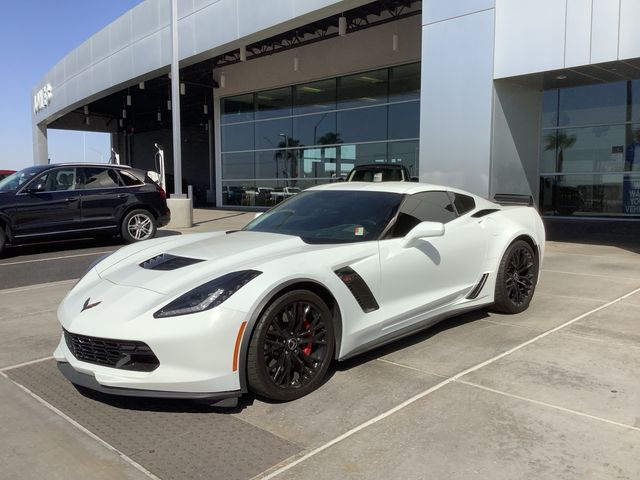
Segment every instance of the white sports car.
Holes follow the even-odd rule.
[[[545,239],[543,224],[535,209],[524,205],[504,206],[456,189],[413,183],[335,183],[306,190],[259,216],[241,230],[160,238],[124,247],[93,266],[66,296],[57,312],[64,333],[54,355],[63,374],[77,386],[119,395],[198,399],[220,406],[233,406],[241,394],[249,392],[283,402],[300,397],[319,387],[332,359],[342,360],[426,327],[464,311],[490,305],[500,312],[517,313],[529,307],[538,279]]]

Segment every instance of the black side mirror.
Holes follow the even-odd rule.
[[[26,190],[26,192],[32,194],[45,191],[45,186],[43,182],[37,182],[37,183],[30,185]]]

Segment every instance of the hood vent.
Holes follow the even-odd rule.
[[[164,253],[147,260],[139,264],[142,268],[154,270],[167,271],[175,270],[181,268],[205,261],[202,259],[195,259],[186,257],[182,257]]]

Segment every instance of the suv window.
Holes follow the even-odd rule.
[[[77,188],[76,169],[71,167],[72,168],[63,168],[50,170],[36,178],[30,185],[33,186],[40,184],[44,187],[41,191],[49,192],[73,190]]]
[[[83,167],[84,181],[80,188],[85,189],[112,188],[120,186],[120,180],[117,173],[114,169],[97,167]]]
[[[456,208],[458,214],[463,215],[468,212],[475,209],[475,202],[473,198],[467,195],[457,193],[449,192],[449,194],[452,199],[453,203]]]
[[[136,186],[143,185],[143,182],[135,176],[129,172],[125,170],[120,170],[117,172],[119,172],[121,179],[122,183],[126,186]]]
[[[401,206],[395,224],[385,238],[399,238],[403,237],[418,224],[425,221],[446,223],[458,217],[447,193],[443,191],[434,191],[415,194],[407,197]]]

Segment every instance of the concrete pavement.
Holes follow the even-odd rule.
[[[452,318],[429,330],[332,367],[329,378],[319,390],[295,402],[280,405],[248,396],[237,411],[225,412],[198,409],[186,404],[145,403],[84,397],[57,375],[50,360],[6,370],[0,380],[1,478],[62,478],[149,478],[144,469],[161,478],[247,478],[264,469],[263,478],[320,479],[424,479],[526,479],[640,478],[640,335],[640,292],[626,296],[640,287],[640,257],[633,249],[549,242],[541,283],[529,311],[511,316],[479,311]],[[0,368],[49,356],[60,336],[54,315],[57,305],[71,285],[73,281],[0,291]],[[236,229],[254,216],[231,212],[204,212],[195,230]],[[128,455],[126,459],[23,391],[9,379],[26,386],[51,406]],[[136,425],[136,435],[145,439],[142,449],[122,433],[125,425]],[[260,448],[273,444],[272,456]],[[140,464],[143,470],[130,465],[128,457]],[[239,449],[250,461],[234,456]],[[239,468],[220,470],[225,463]]]

